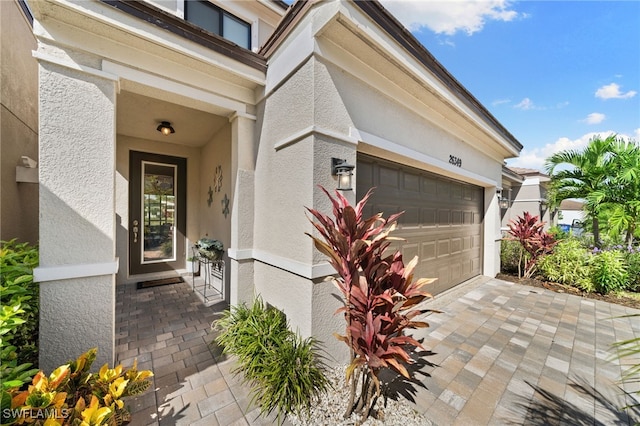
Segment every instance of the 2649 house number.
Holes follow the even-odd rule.
[[[449,163],[453,165],[458,167],[462,167],[462,159],[453,155],[450,155],[449,158]]]

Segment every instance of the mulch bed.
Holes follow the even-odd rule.
[[[499,273],[496,278],[503,280],[546,289],[554,292],[571,294],[587,298],[600,300],[637,309],[640,309],[640,300],[632,298],[620,296],[613,294],[604,295],[597,293],[587,293],[575,287],[557,283],[545,281],[537,278],[519,278],[513,275]]]

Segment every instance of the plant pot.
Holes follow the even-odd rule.
[[[222,259],[222,255],[223,253],[224,252],[215,250],[211,251],[209,250],[199,249],[199,254],[203,257],[209,260],[214,261]]]
[[[195,276],[200,276],[200,262],[197,260],[187,260],[186,269],[187,269],[187,273],[192,273],[194,277]]]

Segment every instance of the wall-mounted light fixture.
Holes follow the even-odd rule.
[[[161,132],[162,134],[167,135],[175,133],[175,131],[170,122],[166,121],[162,121],[157,127],[157,131]]]
[[[346,160],[335,158],[331,158],[331,174],[338,177],[338,184],[337,189],[343,191],[352,190],[352,180],[354,165],[348,164]]]
[[[503,194],[503,191],[504,190],[500,189],[497,191],[499,203],[499,207],[501,210],[505,210],[509,208],[510,206],[510,196],[505,197]],[[510,195],[510,191],[509,189],[509,193]]]

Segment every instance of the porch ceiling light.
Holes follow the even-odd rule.
[[[336,176],[338,179],[338,184],[337,189],[343,191],[352,190],[352,180],[354,165],[348,164],[346,160],[335,158],[331,158],[331,172],[332,176]]]
[[[162,134],[167,135],[175,133],[175,131],[170,122],[166,121],[162,121],[157,127],[157,131],[161,132]]]

